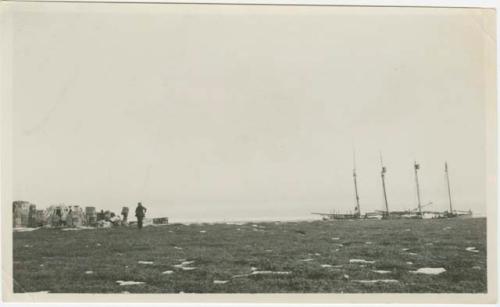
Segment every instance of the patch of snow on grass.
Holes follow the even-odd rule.
[[[193,261],[184,261],[179,264],[173,266],[173,267],[181,269],[187,271],[191,270],[195,270],[197,268],[195,267],[188,267],[187,265],[193,264],[195,262]]]
[[[78,227],[72,228],[63,228],[60,230],[65,231],[74,231],[90,229],[95,229],[94,227],[82,226]]]
[[[467,246],[466,251],[471,252],[478,253],[479,251],[475,248],[477,247],[468,247]]]
[[[292,273],[288,271],[254,271],[250,274],[253,275],[271,274],[282,275],[287,275]]]
[[[248,274],[241,274],[232,276],[232,278],[248,277],[252,275],[286,275],[291,274],[291,272],[285,271],[259,271],[255,270]]]
[[[240,274],[232,276],[232,278],[234,278],[247,277],[251,274]]]
[[[225,284],[229,281],[227,280],[214,280],[213,283],[216,284]]]
[[[20,227],[18,228],[14,228],[13,231],[16,232],[26,232],[33,231],[39,229],[39,227],[35,228]]]
[[[144,282],[131,281],[127,281],[117,280],[119,281],[115,281],[121,286],[136,285],[144,284]]]
[[[374,261],[369,261],[361,259],[351,259],[350,258],[349,263],[361,263],[372,264],[376,262]]]
[[[390,279],[380,279],[376,280],[353,280],[353,282],[357,282],[366,284],[383,283],[396,283],[400,282],[398,280]]]
[[[379,274],[387,274],[391,273],[391,271],[383,270],[373,270],[371,271]]]
[[[419,274],[436,275],[440,274],[446,271],[446,269],[442,268],[421,268],[415,271],[410,271],[410,273]]]

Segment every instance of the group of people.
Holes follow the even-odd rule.
[[[105,220],[114,224],[120,223],[122,225],[127,225],[128,221],[128,214],[129,212],[128,207],[123,207],[121,214],[123,216],[121,220],[113,213],[109,211],[104,212],[102,209],[100,214],[99,212],[97,220]],[[143,206],[141,202],[139,202],[137,206],[135,211],[135,215],[137,219],[137,225],[140,230],[143,226],[143,222],[147,209]]]

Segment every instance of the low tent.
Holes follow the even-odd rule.
[[[83,210],[80,206],[74,205],[76,206],[69,206],[70,210],[67,215],[66,221],[66,225],[70,227],[78,227],[86,225],[86,220],[85,215]]]
[[[66,218],[69,211],[69,207],[63,204],[58,204],[60,205],[53,205],[48,208],[46,213],[47,217],[48,225],[53,227],[62,226],[66,224]]]
[[[85,214],[80,206],[70,206],[62,204],[50,206],[47,210],[47,219],[49,225],[55,227],[62,226],[73,227],[77,227],[82,226],[86,224]]]
[[[40,227],[44,226],[48,224],[48,218],[47,211],[43,209],[41,210],[36,210],[35,216],[34,221],[35,219],[35,223],[34,227]]]

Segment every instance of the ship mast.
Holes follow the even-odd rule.
[[[421,203],[420,190],[418,178],[418,170],[420,169],[420,165],[415,161],[414,162],[414,168],[415,178],[417,193],[418,207],[419,215],[422,216]]]
[[[359,198],[358,191],[357,181],[356,166],[355,151],[353,151],[353,177],[355,193],[356,204],[355,211],[355,215],[359,217],[361,215]]]
[[[449,200],[450,212],[451,215],[453,213],[452,202],[451,193],[449,177],[448,166],[446,161],[445,164],[445,172],[447,184]]]
[[[386,168],[383,163],[382,155],[380,152],[381,175],[381,178],[382,182],[383,192],[385,204],[386,210],[386,216],[389,217],[389,209],[388,204],[386,191],[385,178]]]

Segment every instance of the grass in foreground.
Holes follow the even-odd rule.
[[[486,218],[472,219],[308,222],[225,224],[175,224],[159,227],[98,229],[74,231],[43,229],[30,232],[14,233],[14,292],[85,293],[128,292],[135,293],[278,293],[295,292],[360,293],[366,292],[401,293],[473,293],[486,292]],[[437,275],[414,274],[410,272],[424,267],[445,268],[447,272]],[[253,270],[291,272],[287,274],[261,274],[233,277],[237,275],[250,274]],[[122,286],[118,285],[117,280],[142,282],[145,284]],[[188,271],[175,266],[184,261],[195,261],[185,266],[196,268]],[[363,283],[359,280],[396,279],[392,282]],[[350,263],[351,258],[374,261],[374,263]],[[466,247],[475,247],[477,252],[466,251]],[[147,261],[153,264],[142,264],[138,261]],[[169,274],[161,274],[166,271],[174,271]],[[215,279],[226,283],[214,283]]]

